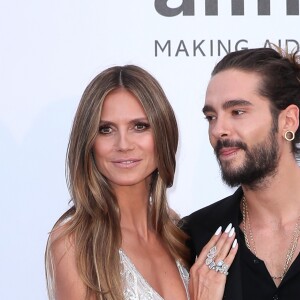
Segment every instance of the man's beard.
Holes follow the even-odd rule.
[[[278,149],[279,147],[276,138],[276,131],[272,127],[266,140],[253,146],[250,150],[245,143],[240,141],[228,140],[219,140],[215,148],[215,153],[222,172],[222,178],[225,183],[231,187],[237,186],[241,184],[246,185],[250,188],[253,189],[263,184],[266,178],[276,174],[279,157]],[[221,162],[219,158],[219,150],[224,147],[237,147],[245,151],[245,156],[244,163],[238,167],[232,167],[232,161],[225,161]]]

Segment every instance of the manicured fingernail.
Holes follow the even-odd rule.
[[[230,237],[232,237],[235,231],[235,229],[236,228],[232,227],[228,235]]]
[[[232,248],[235,248],[237,244],[237,239],[235,239],[232,245]]]
[[[225,231],[225,233],[227,233],[231,230],[232,226],[231,222],[226,228]]]
[[[215,234],[216,236],[219,235],[222,229],[222,226],[218,226],[220,227],[216,230]]]

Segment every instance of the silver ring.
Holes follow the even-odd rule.
[[[228,271],[229,267],[227,264],[223,263],[223,265],[221,267],[218,271],[223,274],[227,276],[228,275]]]
[[[221,260],[217,262],[215,270],[217,272],[221,272],[223,270],[222,267],[224,265],[224,261],[222,260]]]
[[[216,266],[216,265],[215,261],[212,261],[208,266],[210,270],[215,270]]]
[[[215,246],[213,247],[209,250],[209,251],[207,255],[207,257],[205,261],[205,263],[208,267],[211,270],[215,270],[216,268],[216,264],[214,260],[214,258],[216,254],[217,250],[216,246]]]
[[[221,266],[225,263],[223,262],[225,261],[221,260],[217,262],[219,263],[216,264],[216,266],[221,267],[223,267]]]
[[[207,258],[212,258],[212,260],[215,256],[217,251],[217,249],[216,246],[212,247],[209,251],[207,255]]]
[[[215,270],[213,271],[219,272],[227,276],[229,267],[227,264],[225,264],[223,260],[221,260],[216,263],[214,260],[215,256],[216,256],[217,250],[216,245],[209,250],[205,263],[208,267],[211,270]]]
[[[213,258],[208,258],[205,260],[205,263],[208,267],[212,261],[213,263]]]

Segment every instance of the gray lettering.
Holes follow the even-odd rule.
[[[277,43],[271,42],[268,38],[265,42],[264,47],[267,48],[272,48],[274,46],[278,46],[280,49],[282,44],[280,38]]]
[[[232,15],[244,15],[244,0],[233,0],[231,1],[232,9]]]
[[[249,47],[240,47],[238,46],[242,43],[248,43],[248,41],[243,39],[238,41],[237,42],[235,45],[235,51],[246,49]]]
[[[158,47],[160,48],[161,52],[164,52],[167,47],[168,50],[168,55],[170,58],[171,54],[171,42],[172,41],[168,40],[163,47],[160,45],[159,41],[155,40],[155,57],[159,56],[158,55]]]
[[[224,44],[223,44],[221,40],[218,40],[218,56],[221,56],[221,47],[225,52],[227,54],[232,51],[230,51],[231,47],[231,42],[232,41],[228,40],[228,45],[227,49],[226,49]]]
[[[195,15],[194,10],[194,0],[182,0],[182,4],[178,7],[174,8],[170,8],[167,4],[168,0],[155,0],[155,8],[158,13],[163,16],[168,17],[173,17],[178,15],[181,13],[185,16],[191,16]]]
[[[204,57],[209,56],[221,56],[229,53],[232,51],[237,51],[245,49],[248,49],[248,45],[249,41],[245,39],[241,39],[236,41],[230,39],[226,40],[216,39],[206,40],[204,39],[199,41],[195,40],[187,41],[183,40],[179,40],[178,44],[173,42],[173,50],[171,47],[171,40],[167,40],[164,42],[160,42],[157,40],[155,40],[155,57],[162,55],[170,57],[173,52],[173,57],[183,56],[190,57],[190,53],[194,57],[200,56]],[[264,42],[263,47],[268,48],[272,48],[275,46],[286,49],[293,52],[297,52],[300,51],[300,44],[298,40],[294,39],[279,39],[276,41],[271,41],[267,38]]]
[[[258,15],[270,15],[270,0],[258,0]]]
[[[286,5],[287,15],[299,15],[299,0],[287,0]]]
[[[298,52],[300,48],[299,46],[299,42],[297,40],[291,39],[286,39],[285,42],[285,49],[286,49],[290,52]],[[273,48],[271,47],[275,45],[277,46],[281,48],[282,48],[282,41],[280,40],[279,39],[277,44],[272,43],[268,38],[265,42],[264,47]],[[293,45],[291,48],[291,44]]]
[[[157,12],[163,16],[170,17],[176,16],[182,13],[183,16],[195,16],[194,5],[195,0],[183,0],[180,6],[173,8],[167,6],[168,0],[155,0],[155,8]],[[205,16],[218,16],[218,0],[205,0]],[[271,7],[270,0],[257,0],[257,14],[262,16],[271,14]],[[238,15],[245,15],[244,8],[244,0],[231,0],[231,13],[233,16]],[[299,0],[286,0],[286,15],[299,15]]]
[[[291,51],[294,52],[298,52],[299,50],[299,45],[298,41],[297,41],[293,39],[287,39],[285,43],[286,49],[288,49],[290,53]],[[291,43],[295,45],[293,48],[290,48],[289,44],[291,44]]]
[[[183,40],[181,40],[178,46],[175,56],[178,56],[179,52],[185,52],[186,56],[189,56],[189,54],[186,48],[185,44]]]
[[[205,15],[209,16],[218,15],[218,0],[205,0]],[[244,0],[231,0],[231,7],[232,15],[244,15]]]
[[[218,0],[205,0],[205,15],[208,16],[218,15]]]
[[[266,48],[271,48],[271,46],[273,43],[272,44],[268,38],[265,42],[263,47]]]
[[[196,45],[196,41],[194,39],[193,44],[193,55],[196,56],[196,51],[199,50],[201,52],[202,56],[206,56],[202,49],[201,50],[201,45],[206,41],[204,40],[203,40],[199,43]]]

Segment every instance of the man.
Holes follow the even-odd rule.
[[[203,112],[209,124],[209,138],[220,166],[224,182],[233,187],[239,186],[234,194],[194,213],[184,219],[184,228],[191,238],[190,247],[194,259],[198,254],[214,232],[220,225],[224,228],[231,222],[235,228],[239,249],[234,261],[229,270],[223,299],[236,300],[300,299],[300,240],[300,171],[296,158],[300,150],[296,147],[300,140],[299,119],[300,97],[300,68],[295,55],[287,54],[282,51],[266,48],[258,48],[239,51],[228,54],[214,68],[207,90]],[[209,272],[216,272],[215,267]]]

